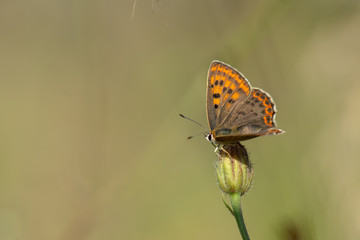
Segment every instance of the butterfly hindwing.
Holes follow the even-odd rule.
[[[275,116],[276,112],[275,104],[270,95],[261,89],[257,88],[253,88],[251,93],[245,101],[235,107],[231,113],[226,118],[222,125],[216,127],[213,132],[216,141],[223,142],[236,142],[264,135],[279,134],[283,132],[282,130],[276,128]]]

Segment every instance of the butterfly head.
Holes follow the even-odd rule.
[[[213,134],[211,130],[210,132],[205,135],[206,140],[210,142],[210,143],[214,145],[215,143],[215,145],[219,144],[216,142]]]

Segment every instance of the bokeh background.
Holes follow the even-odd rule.
[[[255,168],[254,187],[243,197],[242,206],[251,239],[360,239],[360,233],[360,2],[356,0],[299,1],[269,0],[250,1],[228,0],[177,1],[155,0],[86,1],[52,0],[17,1],[3,0],[0,6],[0,239],[12,240],[149,239],[240,239],[235,221],[223,205],[215,176],[213,147],[200,136],[188,141],[185,137],[202,132],[201,128],[177,116],[182,113],[206,125],[205,96],[208,65],[215,59],[228,63],[244,73],[254,86],[260,87],[271,93],[277,104],[277,123],[287,133],[280,136],[259,138],[244,142]]]

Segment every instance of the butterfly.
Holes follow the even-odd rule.
[[[276,113],[276,106],[271,96],[266,92],[259,88],[253,88],[243,74],[231,66],[220,61],[215,60],[211,64],[208,71],[207,94],[207,117],[210,130],[206,137],[213,145],[221,146],[231,144],[261,136],[268,135],[275,135],[283,133],[284,131],[276,127],[275,117]]]

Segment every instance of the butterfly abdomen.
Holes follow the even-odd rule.
[[[235,128],[230,129],[228,128],[224,128],[216,130],[211,131],[211,133],[215,141],[219,144],[229,144],[254,138],[259,136],[260,135],[256,133],[261,131],[261,127],[255,125],[253,126],[243,126]]]

